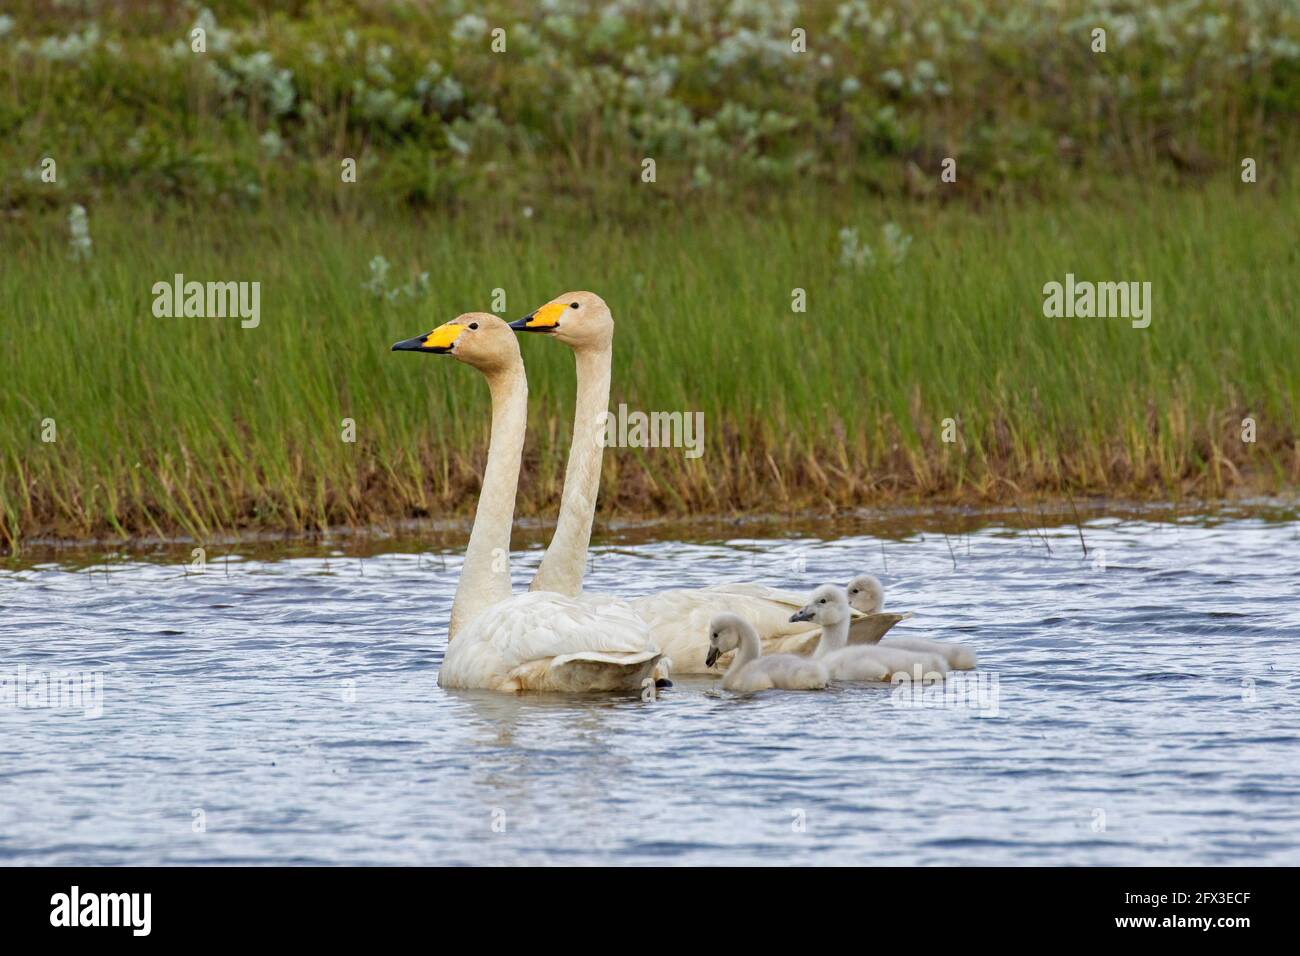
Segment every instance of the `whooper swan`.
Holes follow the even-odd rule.
[[[884,641],[880,646],[891,648],[896,647],[930,652],[942,656],[950,668],[957,670],[967,670],[976,668],[976,654],[974,650],[961,644],[942,642],[918,637],[896,636]],[[848,599],[851,607],[873,617],[883,616],[884,590],[880,581],[871,575],[860,575],[848,583],[847,588]],[[849,643],[858,643],[852,635]]]
[[[817,660],[790,654],[762,655],[759,635],[753,626],[739,615],[724,613],[715,616],[709,623],[707,665],[712,667],[724,653],[734,651],[734,655],[722,681],[722,688],[738,693],[751,693],[769,689],[812,690],[825,688],[828,682],[827,668]]]
[[[488,382],[492,407],[490,445],[477,510],[451,612],[447,649],[437,682],[444,688],[475,688],[499,691],[593,691],[640,690],[644,679],[651,677],[661,656],[645,623],[627,607],[578,601],[558,593],[539,591],[511,596],[508,562],[511,529],[527,418],[527,384],[517,339],[506,323],[490,313],[467,313],[425,335],[394,344],[393,350],[449,354],[481,372]]]
[[[567,292],[510,325],[518,331],[538,333],[567,345],[575,354],[577,386],[573,435],[556,528],[530,589],[558,592],[575,598],[580,596],[599,490],[610,389],[614,320],[602,297],[588,291]],[[709,647],[704,638],[709,620],[717,613],[737,613],[756,626],[765,652],[796,649],[811,654],[821,633],[815,625],[790,621],[790,608],[801,606],[797,598],[755,584],[723,584],[701,589],[675,589],[624,601],[612,597],[583,595],[581,600],[623,603],[649,624],[653,639],[680,674],[711,672],[705,661]],[[783,647],[786,638],[799,646]]]
[[[807,605],[795,614],[794,618],[815,622],[821,625],[823,635],[813,658],[824,663],[832,679],[850,681],[874,681],[891,679],[895,674],[905,674],[917,680],[937,678],[948,671],[947,662],[940,656],[932,653],[902,648],[891,648],[885,645],[847,645],[851,610],[845,592],[837,586],[827,584],[814,590]]]

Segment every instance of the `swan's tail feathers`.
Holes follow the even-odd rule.
[[[977,668],[977,656],[974,650],[964,645],[957,644],[952,647],[948,654],[948,662],[950,667],[955,670],[972,670]]]
[[[663,655],[655,649],[632,652],[616,652],[584,651],[552,658],[548,668],[548,683],[555,691],[603,691],[640,690],[645,679],[653,676]]]
[[[849,644],[877,644],[885,634],[898,623],[914,616],[912,612],[906,612],[899,614],[880,612],[857,617],[850,624]]]

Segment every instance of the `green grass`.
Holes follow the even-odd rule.
[[[1283,489],[1300,480],[1298,260],[1296,194],[1236,184],[1201,192],[1125,189],[1064,205],[963,208],[891,203],[823,192],[744,210],[708,205],[625,225],[546,213],[450,219],[398,214],[176,211],[159,217],[108,203],[90,209],[93,258],[72,262],[63,219],[1,227],[0,311],[10,335],[0,358],[0,540],[12,551],[32,536],[194,535],[244,529],[292,531],[472,512],[486,439],[486,389],[474,371],[442,357],[389,353],[389,345],[466,311],[486,309],[502,287],[511,319],[567,289],[590,288],[608,299],[617,322],[613,402],[645,410],[704,411],[707,451],[694,462],[675,449],[610,450],[602,499],[604,512],[666,515],[830,507],[917,499],[1013,501],[1020,495],[1208,496]],[[555,342],[523,341],[531,388],[530,436],[519,513],[552,514],[556,506],[573,410],[572,357]],[[1045,319],[1041,287],[1072,272],[1081,279],[1151,281],[1154,321],[1142,331],[1122,319]],[[151,286],[178,271],[193,279],[261,281],[261,327],[243,330],[235,319],[154,318]],[[394,281],[429,271],[429,295],[388,303],[362,289],[374,254],[392,261]],[[838,230],[855,226],[877,252],[876,268],[858,273],[840,266]],[[892,220],[915,238],[903,263],[892,267],[881,254],[880,227]],[[960,421],[958,444],[939,440],[944,417]],[[807,289],[808,313],[791,313],[791,289]],[[1240,441],[1241,419],[1256,418],[1258,442]],[[341,419],[356,420],[356,444],[341,441]],[[41,442],[43,419],[55,419],[57,442]]]

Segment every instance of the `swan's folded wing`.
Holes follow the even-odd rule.
[[[704,592],[724,592],[740,595],[762,598],[797,607],[802,607],[805,602],[803,595],[790,591],[751,582],[725,582],[699,589]]]
[[[707,630],[710,619],[716,614],[731,613],[739,615],[752,624],[764,640],[817,630],[817,626],[808,622],[790,622],[791,604],[771,596],[777,592],[758,585],[725,585],[698,589],[683,589],[666,591],[633,599],[628,603],[649,625],[662,645],[664,635],[708,642]],[[796,609],[803,604],[793,604]]]
[[[658,652],[646,623],[629,607],[617,601],[593,601],[571,598],[548,592],[527,592],[513,597],[485,611],[472,625],[477,632],[481,626],[483,638],[503,660],[513,665],[529,661],[594,654],[618,655],[647,653],[652,656]]]
[[[571,692],[635,690],[656,673],[661,657],[647,626],[630,608],[615,601],[585,601],[547,592],[517,594],[481,612],[449,644],[439,672],[439,686],[454,688],[483,688],[501,691],[546,691]]]
[[[913,617],[912,611],[899,614],[884,612],[879,612],[872,614],[865,614],[853,620],[850,625],[849,644],[877,644],[885,634],[900,621]]]
[[[615,653],[599,651],[583,651],[555,657],[551,662],[551,667],[559,667],[574,661],[581,661],[622,665],[629,665],[647,662],[658,658],[661,654],[656,650],[644,650],[637,652],[621,652]]]

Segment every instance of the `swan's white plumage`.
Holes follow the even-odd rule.
[[[977,660],[975,651],[964,645],[908,636],[895,637],[883,642],[884,646],[931,653],[943,658],[948,667],[958,670],[967,670],[976,668]],[[884,589],[880,581],[871,575],[860,575],[848,583],[847,590],[849,604],[855,610],[863,612],[872,617],[883,617]],[[851,632],[850,644],[859,642]],[[883,632],[872,641],[880,641]]]
[[[631,599],[628,605],[649,624],[654,641],[664,654],[672,659],[675,672],[687,674],[715,673],[727,666],[731,658],[724,656],[713,669],[704,665],[709,646],[704,638],[708,621],[716,614],[729,613],[741,616],[757,630],[764,655],[784,653],[812,656],[821,637],[822,627],[808,622],[791,622],[791,612],[803,606],[807,595],[753,583],[736,582],[695,589],[675,589]],[[853,609],[850,625],[850,643],[874,643],[897,623],[912,614],[868,614]]]
[[[592,440],[591,424],[608,411],[614,329],[613,317],[605,301],[590,291],[572,291],[555,298],[520,321],[519,328],[540,332],[571,349],[575,354],[577,387],[573,432],[557,525],[530,589],[538,591],[553,591],[581,600],[599,600],[581,591],[599,489],[605,442]],[[801,606],[801,596],[751,583],[690,590],[672,590],[632,600],[627,604],[649,623],[654,640],[680,673],[717,673],[703,664],[708,648],[703,638],[710,618],[719,612],[742,615],[758,629],[765,653],[788,652],[811,654],[821,633],[819,627],[789,623],[790,610]],[[864,616],[860,624],[866,640],[876,640],[902,617],[892,615]]]
[[[885,663],[868,649],[859,646],[844,648],[815,659],[824,665],[831,680],[857,682],[890,680],[891,670]]]
[[[827,670],[819,661],[790,654],[761,655],[761,645],[758,633],[748,620],[734,613],[722,613],[711,617],[706,633],[710,654],[719,654],[731,652],[733,656],[722,681],[723,688],[738,693],[752,693],[770,689],[813,690],[825,688],[829,680]]]
[[[445,688],[473,688],[500,691],[596,691],[641,690],[642,681],[654,675],[661,656],[645,624],[629,608],[616,602],[584,602],[543,590],[511,596],[508,562],[498,558],[508,554],[527,418],[527,383],[516,335],[497,315],[470,312],[427,335],[398,344],[399,351],[443,351],[483,372],[491,394],[492,424],[488,455],[474,523],[452,607],[447,648],[437,681]]]
[[[439,686],[454,688],[480,688],[503,691],[604,691],[640,689],[643,680],[652,675],[662,655],[651,639],[649,628],[634,612],[616,602],[591,602],[546,592],[529,592],[512,597],[483,611],[449,644],[439,676]]]
[[[833,678],[841,680],[888,680],[898,673],[914,677],[946,674],[950,668],[941,656],[923,651],[890,647],[884,644],[876,645],[851,645],[818,658],[824,663]]]
[[[848,645],[849,625],[853,611],[845,591],[834,585],[823,585],[814,590],[806,605],[793,615],[792,619],[810,621],[819,624],[823,632],[813,657],[825,665],[832,679],[850,681],[872,681],[887,680],[900,673],[919,678],[941,676],[949,669],[943,657],[924,651],[890,647],[884,644],[864,645]]]
[[[904,674],[915,679],[930,678],[946,674],[950,668],[941,656],[921,650],[894,648],[882,643],[875,645],[851,645],[816,654],[813,658],[823,663],[832,679],[846,681],[889,681],[897,674]]]
[[[803,690],[816,690],[825,688],[829,681],[829,675],[824,665],[814,659],[788,654],[762,656],[739,667],[732,665],[721,682],[724,689],[737,693],[752,693],[770,689]]]
[[[914,637],[892,637],[878,644],[879,647],[907,649],[920,652],[927,652],[942,659],[949,668],[956,670],[972,670],[977,666],[977,657],[974,650],[964,645]]]

